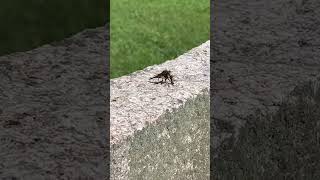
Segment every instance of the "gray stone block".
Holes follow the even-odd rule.
[[[209,103],[209,94],[210,68],[209,63],[210,55],[209,51],[210,47],[210,40],[203,44],[195,48],[173,60],[161,64],[148,67],[141,71],[138,71],[132,74],[111,80],[111,99],[110,104],[111,126],[111,179],[209,179],[209,112],[210,108]],[[156,84],[148,79],[164,70],[170,70],[174,76],[174,85],[166,84]]]

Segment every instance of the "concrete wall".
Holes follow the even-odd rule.
[[[0,57],[0,156],[0,179],[68,179],[72,178],[91,179],[108,179],[107,130],[107,114],[108,86],[107,65],[108,45],[107,26],[98,28],[86,30],[62,41],[45,45],[27,52],[20,52]],[[132,74],[111,80],[110,114],[111,118],[111,175],[113,179],[208,179],[209,173],[209,58],[209,41],[173,60],[150,67]],[[171,70],[174,77],[174,85],[149,83],[149,78],[165,69]]]
[[[195,48],[173,60],[138,71],[130,75],[111,80],[111,95],[110,104],[111,126],[111,179],[117,180],[126,179],[209,179],[209,130],[210,108],[209,93],[210,71],[209,61],[210,57],[210,40]],[[174,85],[151,83],[156,81],[149,81],[149,78],[161,72],[166,69],[170,70],[174,76]]]
[[[211,12],[215,12],[211,17],[212,41],[211,52],[212,56],[211,103],[212,112],[211,127],[211,154],[212,170],[211,174],[213,179],[319,179],[319,172],[315,173],[311,167],[318,167],[312,162],[307,163],[307,156],[311,160],[314,154],[306,151],[300,152],[316,146],[308,144],[310,139],[299,137],[300,132],[311,132],[312,128],[308,130],[294,129],[289,126],[304,127],[298,123],[297,113],[303,108],[295,109],[291,107],[287,110],[283,110],[286,97],[297,87],[319,76],[320,59],[319,46],[319,30],[320,20],[316,17],[320,16],[318,9],[320,2],[316,0],[300,1],[257,1],[253,0],[237,1],[217,1],[211,0],[212,6]],[[282,122],[280,117],[276,118],[273,114],[283,114],[287,116],[288,124]],[[312,125],[315,120],[308,120],[309,127],[317,127]],[[264,116],[270,116],[275,120],[273,121]],[[301,138],[300,142],[296,143],[297,137]],[[290,112],[296,116],[291,117]]]
[[[0,179],[105,179],[108,175],[108,170],[106,166],[107,158],[107,110],[108,90],[107,63],[108,47],[107,26],[93,29],[88,29],[60,42],[45,45],[30,51],[15,53],[0,57]]]

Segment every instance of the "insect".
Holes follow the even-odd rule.
[[[161,81],[156,83],[162,83],[160,84],[165,83],[168,81],[166,80],[170,80],[170,82],[173,86],[174,84],[173,79],[173,75],[171,75],[171,71],[165,70],[163,71],[159,74],[155,75],[155,76],[150,78],[150,79],[154,79],[157,78],[157,79],[161,78]]]

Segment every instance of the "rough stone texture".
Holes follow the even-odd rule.
[[[229,1],[213,1],[211,26],[213,31],[211,51],[212,55],[211,64],[213,70],[211,76],[211,90],[212,94],[211,105],[211,160],[212,164],[211,173],[213,179],[220,179],[216,176],[216,167],[224,162],[219,157],[223,152],[232,151],[233,147],[225,144],[237,142],[240,127],[244,127],[247,117],[254,114],[258,108],[263,114],[277,111],[283,98],[291,92],[296,86],[317,76],[320,69],[319,53],[320,37],[320,22],[318,18],[320,14],[320,2],[316,0],[290,0],[278,1],[233,0]],[[247,154],[239,154],[238,157],[245,157]],[[240,178],[236,175],[232,178]]]
[[[168,180],[205,180],[209,179],[209,137],[210,103],[209,92],[207,91],[195,98],[188,100],[184,106],[176,110],[172,113],[167,113],[161,117],[156,125],[150,125],[144,128],[144,130],[136,133],[134,138],[131,138],[129,156],[130,161],[129,165],[130,169],[128,177],[133,180],[139,179]]]
[[[108,170],[106,164],[108,160],[106,143],[107,139],[108,90],[107,61],[108,40],[107,33],[107,26],[94,29],[86,30],[61,42],[46,45],[30,51],[11,54],[0,57],[0,159],[0,175],[1,179],[90,179],[106,179]]]
[[[209,81],[209,45],[209,41],[195,48],[174,60],[166,62],[160,65],[151,66],[141,71],[136,72],[128,76],[125,76],[111,80],[111,98],[110,107],[111,125],[110,129],[111,149],[111,175],[112,179],[139,179],[143,178],[154,179],[163,177],[178,178],[181,173],[188,172],[185,177],[199,177],[204,180],[208,173],[197,174],[197,170],[205,172],[209,162],[197,164],[209,158],[208,149],[208,132],[209,118],[204,118],[209,115],[206,111],[209,107],[208,101]],[[171,70],[174,77],[175,85],[155,84],[149,81],[150,78],[166,69]],[[168,159],[173,154],[178,154],[176,161]],[[180,168],[181,162],[189,163],[184,168]],[[205,92],[207,92],[205,98],[199,97]],[[186,106],[191,110],[186,112],[183,106]],[[190,126],[182,123],[184,119]],[[190,155],[197,155],[193,159]],[[198,147],[197,144],[202,144],[202,147]],[[175,148],[180,150],[175,153]],[[187,141],[181,141],[184,137]],[[200,98],[200,101],[194,100]],[[195,106],[198,102],[199,106]],[[202,114],[198,112],[205,112]],[[195,136],[196,133],[199,137]]]
[[[215,165],[216,170],[215,179],[309,179],[307,180],[320,179],[320,155],[319,151],[320,147],[320,97],[319,80],[301,84],[294,89],[283,101],[276,112],[272,113],[263,114],[259,112],[247,118],[245,126],[240,129],[238,140],[234,145],[232,143],[223,143],[222,148],[219,148],[219,156],[215,159],[217,163]]]

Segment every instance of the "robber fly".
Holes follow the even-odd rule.
[[[161,78],[161,81],[159,82],[156,83],[166,83],[168,79],[169,81],[170,79],[170,82],[173,86],[174,84],[173,79],[173,75],[171,75],[171,71],[165,70],[160,73],[161,74],[155,75],[156,76],[150,78],[150,79],[154,79],[157,78],[157,79]]]

